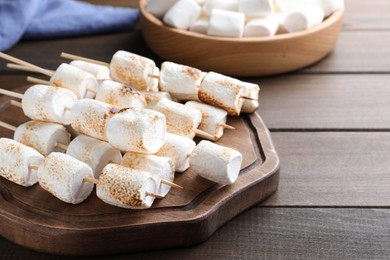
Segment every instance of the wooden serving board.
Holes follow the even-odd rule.
[[[193,245],[206,240],[221,226],[240,213],[269,196],[276,191],[279,180],[279,159],[271,140],[269,132],[258,113],[228,119],[228,124],[234,126],[237,130],[226,130],[224,136],[218,143],[239,150],[243,155],[243,162],[240,175],[234,184],[227,186],[221,186],[195,175],[190,169],[183,173],[177,173],[175,182],[183,186],[184,190],[172,189],[165,199],[155,201],[151,209],[141,210],[123,209],[106,204],[97,198],[95,190],[84,203],[73,205],[62,202],[37,185],[27,188],[19,186],[0,177],[0,235],[13,242],[33,250],[62,255],[105,255],[136,251]],[[19,108],[11,107],[8,97],[0,97],[0,119],[16,126],[28,120]],[[12,138],[13,134],[10,130],[0,129],[0,136]],[[17,90],[23,93],[23,88]]]

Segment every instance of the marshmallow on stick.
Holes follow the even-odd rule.
[[[37,166],[41,165],[44,161],[44,157],[39,152],[32,148],[18,142],[14,140],[6,138],[0,138],[0,176],[19,185],[27,187],[34,185],[37,181]]]
[[[153,108],[162,98],[166,98],[170,100],[172,100],[171,96],[169,92],[162,92],[164,91],[157,92],[141,91],[142,96],[145,98],[146,103],[146,107],[150,109],[154,109]]]
[[[196,147],[191,154],[190,159],[190,167],[194,172],[203,177],[212,181],[222,184],[231,184],[235,182],[237,178],[240,171],[242,161],[242,157],[241,153],[233,149],[216,144],[209,141],[203,140]]]
[[[93,63],[79,60],[74,60],[69,63],[72,66],[78,67],[78,68],[91,74],[99,81],[102,80],[106,80],[110,79],[110,72],[108,67],[103,65]]]
[[[258,108],[259,104],[259,93],[260,89],[259,85],[252,83],[246,82],[242,82],[243,87],[244,86],[246,94],[245,93],[246,96],[252,98],[250,99],[244,99],[243,106],[242,104],[241,112],[248,113],[253,113]]]
[[[163,18],[163,22],[175,28],[187,30],[191,25],[194,22],[199,18],[202,12],[200,5],[196,1],[192,0],[178,0],[165,14]]]
[[[113,146],[106,142],[84,135],[80,135],[73,139],[70,143],[67,150],[66,154],[67,154],[85,163],[90,166],[94,174],[94,178],[98,178],[103,168],[109,163],[113,163],[120,164],[122,160],[122,155],[119,150],[114,148]]]
[[[64,153],[53,152],[45,158],[44,162],[40,166],[38,170],[38,181],[41,187],[59,199],[65,202],[75,204],[81,203],[89,196],[93,189],[93,184],[84,181],[84,178],[93,178],[93,173],[91,168],[86,164]]]
[[[55,88],[45,85],[35,85],[27,89],[28,90],[23,94],[0,89],[0,94],[6,95],[22,99],[21,104],[15,101],[11,102],[11,105],[20,106],[26,116],[34,120],[46,121],[58,123],[66,125],[70,123],[69,121],[70,111],[77,99],[73,92],[67,89],[61,88]]]

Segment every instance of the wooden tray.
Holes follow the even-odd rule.
[[[100,255],[115,254],[127,252],[193,245],[207,240],[218,228],[240,213],[269,196],[276,191],[279,180],[279,159],[272,143],[269,132],[259,115],[255,113],[237,118],[229,118],[228,123],[234,126],[236,130],[227,130],[224,136],[218,143],[235,148],[243,154],[243,165],[237,181],[232,185],[224,187],[201,178],[189,170],[176,176],[175,182],[183,186],[184,190],[172,190],[165,199],[155,202],[152,208],[145,210],[129,210],[107,205],[97,198],[94,192],[86,201],[78,205],[71,205],[64,203],[45,191],[38,185],[28,188],[19,186],[0,177],[0,235],[15,243],[34,250],[61,255]],[[28,120],[22,113],[21,109],[9,106],[9,99],[3,96],[0,100],[0,119],[16,126]],[[12,138],[13,132],[1,129],[0,136]]]

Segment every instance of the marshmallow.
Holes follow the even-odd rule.
[[[74,103],[77,101],[77,98],[72,91],[62,88],[57,88],[45,85],[35,85],[27,89],[23,96],[22,101],[22,108],[25,115],[30,118],[36,120],[46,121],[58,123],[66,125],[70,123],[69,120],[70,113]]]
[[[94,174],[94,178],[98,178],[103,168],[109,163],[113,163],[120,164],[122,160],[122,155],[119,150],[114,148],[113,146],[106,142],[84,135],[80,135],[71,141],[68,147],[66,154],[67,154],[85,163],[90,166]]]
[[[123,160],[121,165],[134,169],[143,171],[151,173],[158,181],[158,187],[156,193],[162,196],[166,196],[168,193],[171,187],[165,184],[161,183],[161,180],[164,180],[172,182],[174,181],[174,169],[173,163],[171,159],[167,157],[162,157],[154,155],[150,155],[142,154],[132,152],[128,152],[124,155]]]
[[[217,73],[213,72],[209,72],[203,79],[199,88],[199,99],[203,102],[223,109],[227,111],[229,115],[239,115],[243,101],[240,97],[244,94],[244,90],[242,86],[242,82],[236,79]]]
[[[120,109],[129,107],[142,109],[146,107],[146,102],[144,98],[139,91],[123,84],[110,80],[105,80],[99,85],[97,93],[95,99],[112,105]]]
[[[292,0],[294,1],[288,0],[275,0],[275,3],[279,10],[282,12],[286,13],[294,9],[304,5],[307,0]]]
[[[231,37],[242,37],[244,29],[245,21],[245,15],[241,13],[237,12],[227,11],[215,9],[212,11],[207,32],[208,35],[216,36]]]
[[[132,53],[124,51],[117,51],[113,56],[110,64],[110,68],[111,76],[113,80],[135,88],[139,90],[143,90],[148,91],[150,87],[148,84],[150,75],[154,73],[156,65],[154,61],[145,57]]]
[[[146,101],[146,107],[150,109],[154,109],[153,108],[162,98],[166,98],[170,100],[172,100],[171,96],[170,96],[169,92],[151,92],[141,91],[141,93],[144,97]]]
[[[241,111],[242,112],[249,113],[253,113],[257,109],[259,105],[259,100],[258,102],[259,96],[260,87],[256,84],[251,83],[247,82],[242,82],[242,84],[245,89],[245,96],[246,96],[252,99],[245,99],[242,106]]]
[[[251,20],[245,25],[244,32],[244,37],[257,37],[270,36],[274,36],[276,33],[279,27],[279,22],[275,17],[269,16],[271,17],[263,18],[259,18]]]
[[[158,18],[162,18],[165,14],[177,1],[178,0],[148,0],[146,8],[147,12],[148,11]]]
[[[0,176],[19,185],[27,187],[34,185],[37,181],[37,171],[31,167],[32,165],[37,166],[41,165],[45,158],[37,151],[32,148],[11,139],[5,138],[0,138]]]
[[[92,169],[84,163],[64,153],[53,152],[48,156],[40,166],[37,174],[39,183],[42,188],[61,200],[68,203],[77,204],[85,200],[91,193],[94,185],[92,183],[84,182],[84,177],[93,178]]]
[[[119,113],[113,117],[107,120],[106,135],[109,143],[118,149],[125,151],[129,151],[141,153],[152,154],[158,151],[163,144],[166,130],[166,123],[165,116],[159,112],[147,109],[140,110],[136,109],[124,109],[119,111]]]
[[[306,0],[307,5],[308,4],[312,4],[317,5],[322,8],[324,12],[324,16],[327,17],[337,10],[342,8],[344,5],[344,1],[342,0]]]
[[[110,72],[108,67],[103,65],[96,64],[84,61],[78,60],[74,60],[70,62],[71,67],[72,66],[74,66],[87,72],[91,74],[98,80],[105,80],[110,79]]]
[[[191,67],[179,64],[172,62],[163,62],[161,66],[161,70],[159,88],[162,91],[169,92],[171,96],[175,99],[179,101],[198,100],[198,86],[203,78],[204,75],[201,70]]]
[[[184,105],[198,109],[202,114],[202,121],[197,128],[209,134],[215,138],[210,140],[217,141],[222,137],[224,129],[221,124],[226,124],[227,114],[225,110],[206,104],[193,101],[189,101]],[[199,133],[198,135],[206,139],[211,139],[207,136],[203,136]]]
[[[242,161],[242,157],[241,153],[233,149],[218,145],[209,141],[203,140],[196,146],[192,153],[190,157],[190,167],[194,172],[203,177],[212,181],[222,184],[231,184],[235,182],[237,178],[240,171]]]
[[[92,98],[95,96],[96,90],[98,84],[96,78],[91,74],[77,67],[64,63],[59,66],[50,79],[50,85],[56,87],[60,87],[65,88],[70,90],[79,98]]]
[[[268,16],[273,14],[274,12],[274,7],[273,0],[240,0],[239,3],[239,11],[247,16]]]
[[[323,9],[315,5],[305,5],[292,10],[287,13],[282,23],[283,27],[289,32],[295,32],[304,30],[310,28],[319,24],[323,21],[324,17],[324,13]]]
[[[72,110],[70,119],[72,128],[76,131],[82,134],[90,136],[102,140],[107,141],[106,132],[106,126],[108,118],[113,116],[120,110],[106,103],[100,101],[89,99],[82,99],[75,102]]]
[[[187,30],[191,25],[194,22],[200,17],[202,11],[201,8],[197,2],[193,0],[178,0],[166,13],[163,18],[163,22],[175,28]]]
[[[155,105],[154,110],[158,111],[165,115],[166,119],[167,131],[168,132],[187,137],[192,139],[195,135],[194,129],[197,129],[201,121],[202,116],[200,111],[194,108],[163,98]]]
[[[201,18],[197,20],[190,26],[189,31],[195,32],[203,34],[207,34],[207,32],[209,24],[209,19],[207,18]]]
[[[172,160],[175,172],[183,172],[189,168],[189,157],[196,145],[193,140],[182,136],[169,133],[166,133],[164,145],[161,148],[155,155],[164,157],[168,157]]]
[[[57,145],[60,143],[66,146],[70,143],[70,134],[66,130],[64,126],[59,124],[39,121],[31,120],[17,127],[14,134],[14,140],[28,146],[33,148],[43,155],[46,156],[52,152],[64,152],[65,150]]]
[[[151,175],[145,172],[114,164],[108,164],[103,170],[96,187],[96,196],[106,203],[123,208],[138,209],[150,208],[155,198],[147,195],[148,192],[155,193],[157,189],[156,182]]]
[[[216,9],[230,11],[238,11],[239,5],[239,0],[207,0],[204,5],[203,7],[203,11],[208,15],[210,16],[213,10]]]

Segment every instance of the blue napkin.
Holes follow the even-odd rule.
[[[130,30],[137,20],[139,15],[138,9],[106,6],[98,6],[83,2],[72,0],[0,0],[0,51],[4,51],[10,48],[22,38],[29,39],[39,39],[57,37],[63,37],[76,36],[116,31]]]

